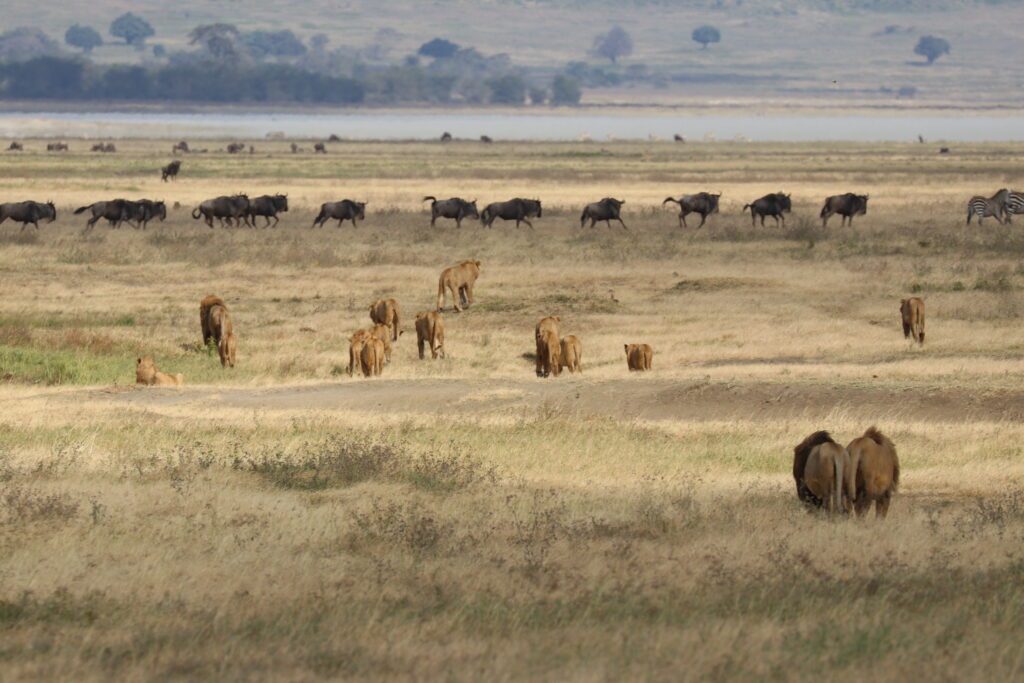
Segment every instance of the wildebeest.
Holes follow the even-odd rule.
[[[851,193],[827,197],[820,213],[823,227],[827,227],[827,222],[830,217],[835,214],[841,215],[841,225],[845,225],[848,219],[850,226],[854,216],[866,214],[868,195],[858,195]]]
[[[68,151],[69,149],[68,145],[63,142],[56,142],[52,143],[47,143],[47,151]]]
[[[226,148],[227,154],[236,154],[244,151],[245,145],[242,143],[234,142],[236,143],[229,143]]]
[[[7,149],[10,151],[23,151],[23,145],[16,141],[12,141]]]
[[[445,131],[441,136],[440,140],[442,141],[440,142],[448,142],[452,140],[452,136],[449,132]]]
[[[493,139],[490,136],[486,135],[481,135],[480,137],[480,141],[487,144],[492,143],[493,143]]]
[[[175,180],[180,170],[182,163],[180,160],[174,160],[167,165],[161,168],[162,181],[166,182],[169,180]]]
[[[678,143],[685,143],[686,141],[684,137],[678,134],[674,134],[674,141]]]
[[[357,220],[365,220],[365,210],[366,202],[357,202],[347,199],[336,202],[330,202],[322,204],[319,214],[315,218],[311,227],[322,227],[327,220],[333,219],[337,219],[339,229],[345,220],[351,220],[355,228]]]
[[[288,212],[288,204],[286,195],[279,194],[275,195],[264,195],[251,200],[249,204],[249,209],[248,214],[254,228],[257,216],[263,216],[266,221],[265,227],[272,225],[269,219],[274,218],[273,226],[276,226],[279,221],[278,212]]]
[[[1007,221],[1011,220],[1007,206],[1011,192],[1004,187],[998,191],[990,198],[979,196],[972,197],[968,202],[966,223],[969,225],[973,216],[977,216],[979,225],[983,223],[984,217],[994,217],[999,223],[1003,223],[1003,216]]]
[[[708,216],[717,213],[719,209],[719,201],[721,194],[712,194],[705,192],[701,192],[691,195],[687,195],[677,199],[669,196],[663,201],[663,205],[669,202],[674,202],[680,205],[679,222],[681,227],[687,227],[686,216],[693,212],[701,215],[701,222],[698,228],[704,225]]]
[[[162,223],[166,218],[167,212],[165,203],[162,201],[155,201],[146,199],[142,199],[134,202],[126,202],[125,219],[129,221],[136,221],[136,226],[146,230],[149,220],[159,219]]]
[[[791,212],[791,196],[778,191],[778,193],[769,194],[743,207],[744,212],[749,208],[751,212],[752,226],[754,226],[756,217],[760,216],[761,227],[765,226],[764,225],[765,216],[772,216],[778,225],[781,217],[781,224],[785,228],[785,218],[784,213]]]
[[[116,152],[116,147],[113,142],[107,143],[100,142],[93,145],[90,151],[96,152],[111,153]]]
[[[194,219],[202,218],[212,230],[213,226],[212,218],[217,218],[223,226],[225,222],[230,226],[233,220],[248,223],[249,199],[245,194],[230,196],[222,196],[204,201],[191,213]]]
[[[332,133],[328,138],[327,142],[342,142],[342,138],[337,135]]]
[[[112,228],[118,227],[120,223],[128,219],[128,215],[127,199],[118,199],[96,202],[90,205],[80,207],[74,211],[75,216],[90,210],[92,215],[87,221],[86,225],[83,229],[83,234],[92,230],[96,222],[101,219],[106,219]]]
[[[321,153],[326,154],[327,152],[325,144],[322,142],[318,142],[314,144],[314,153]]]
[[[188,144],[186,140],[182,140],[172,145],[172,154],[176,154],[179,152],[186,154],[190,153],[190,149]]]
[[[533,225],[528,218],[532,217],[542,217],[541,201],[519,198],[515,198],[510,201],[490,203],[480,214],[480,219],[485,227],[491,227],[496,217],[505,220],[515,220],[517,229],[523,221],[532,229]]]
[[[629,230],[621,218],[621,207],[625,202],[625,200],[618,200],[610,197],[606,197],[597,202],[589,204],[585,206],[581,215],[580,221],[581,229],[588,218],[591,222],[589,227],[593,228],[598,221],[604,220],[610,229],[610,219],[618,220],[624,229]]]
[[[431,201],[431,227],[435,226],[436,219],[440,217],[447,218],[451,218],[456,220],[457,228],[461,228],[461,221],[468,217],[479,218],[480,216],[476,206],[476,200],[468,201],[456,197],[445,200],[439,200],[433,196],[425,196],[422,201]]]
[[[52,223],[57,217],[55,206],[52,202],[46,202],[24,201],[24,202],[0,204],[0,225],[9,218],[16,222],[22,222],[22,231],[30,222],[38,230],[38,220],[45,220]]]

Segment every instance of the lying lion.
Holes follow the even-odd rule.
[[[152,356],[137,357],[136,372],[136,384],[150,386],[182,386],[184,382],[183,374],[179,373],[174,375],[157,370]]]
[[[627,366],[630,371],[647,371],[651,369],[651,363],[653,355],[653,350],[651,346],[647,344],[624,344],[627,361]]]

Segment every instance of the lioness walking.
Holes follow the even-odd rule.
[[[222,366],[234,368],[235,364],[237,351],[237,338],[233,330],[233,321],[224,301],[219,297],[211,295],[202,299],[200,303],[200,315],[203,340],[203,345],[208,346],[211,342],[216,345]]]
[[[626,344],[624,345],[627,362],[627,366],[630,371],[647,371],[651,369],[651,365],[653,354],[653,350],[651,346],[647,344]]]
[[[918,297],[913,297],[901,300],[900,310],[904,334],[905,338],[911,338],[919,344],[923,344],[924,340],[925,305],[923,300]]]
[[[419,357],[422,361],[425,357],[424,344],[429,344],[432,359],[445,358],[444,344],[445,328],[443,316],[439,313],[432,311],[417,313],[415,320],[415,324]]]

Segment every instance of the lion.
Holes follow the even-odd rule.
[[[561,362],[562,366],[568,369],[570,373],[582,372],[581,362],[582,350],[582,345],[580,339],[574,335],[569,335],[561,339]]]
[[[383,367],[385,355],[385,344],[381,339],[374,337],[369,337],[362,346],[360,358],[360,364],[364,377],[381,376]]]
[[[360,364],[362,349],[366,342],[372,338],[371,332],[363,329],[359,329],[350,337],[350,345],[348,375],[351,377]]]
[[[538,355],[541,371],[538,376],[547,378],[550,375],[559,376],[561,367],[561,344],[557,333],[549,329],[545,329],[540,332],[537,340],[538,346]]]
[[[227,367],[234,368],[235,366],[237,351],[237,337],[233,331],[230,331],[222,337],[218,347],[218,352],[222,367]]]
[[[463,306],[468,307],[474,302],[473,289],[473,284],[480,274],[481,260],[470,260],[444,270],[439,279],[437,305],[436,312],[443,312],[446,295],[446,288],[450,290],[454,303],[454,311],[459,312],[463,311]]]
[[[834,441],[827,431],[819,431],[810,435],[800,444],[794,448],[793,473],[796,485],[798,498],[810,507],[820,507],[825,506],[830,513],[839,511],[847,513],[851,511],[855,493],[854,471],[851,465],[849,452]]]
[[[547,375],[543,370],[542,364],[545,351],[543,347],[542,333],[546,331],[552,332],[557,340],[560,336],[560,322],[561,318],[558,316],[548,316],[540,320],[535,327],[536,358],[535,369],[537,377],[546,377]]]
[[[390,365],[392,354],[392,348],[391,339],[392,327],[382,323],[376,323],[369,331],[372,337],[378,339],[383,343],[384,351],[383,362]]]
[[[399,336],[399,308],[396,299],[379,299],[369,306],[369,312],[371,321],[376,324],[384,324],[391,327],[391,341],[397,341]]]
[[[200,314],[204,346],[212,342],[216,345],[222,366],[234,368],[237,350],[237,337],[233,331],[233,322],[224,300],[211,294],[200,301]]]
[[[160,371],[156,367],[152,356],[137,357],[136,370],[136,384],[150,386],[183,386],[184,382],[183,374],[179,373],[174,375]]]
[[[846,447],[850,458],[850,465],[855,475],[855,489],[854,507],[858,516],[863,516],[875,502],[876,517],[886,518],[891,499],[898,489],[900,473],[900,465],[894,444],[873,425],[862,436],[855,439]]]
[[[432,359],[437,359],[439,355],[442,359],[446,357],[444,347],[445,326],[442,314],[431,311],[418,313],[415,319],[415,326],[417,334],[417,343],[420,360],[425,359],[424,344],[429,343]]]
[[[651,365],[653,354],[653,350],[651,346],[647,344],[624,344],[627,361],[627,366],[630,371],[647,371],[651,369]]]
[[[915,297],[901,300],[900,310],[904,334],[905,338],[911,338],[919,344],[923,344],[924,340],[925,307],[924,302],[921,298]]]

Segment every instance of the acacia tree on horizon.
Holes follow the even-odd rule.
[[[633,42],[629,34],[621,26],[615,26],[607,33],[598,35],[593,39],[592,54],[610,59],[613,64],[617,63],[618,58],[631,55],[633,51]]]

